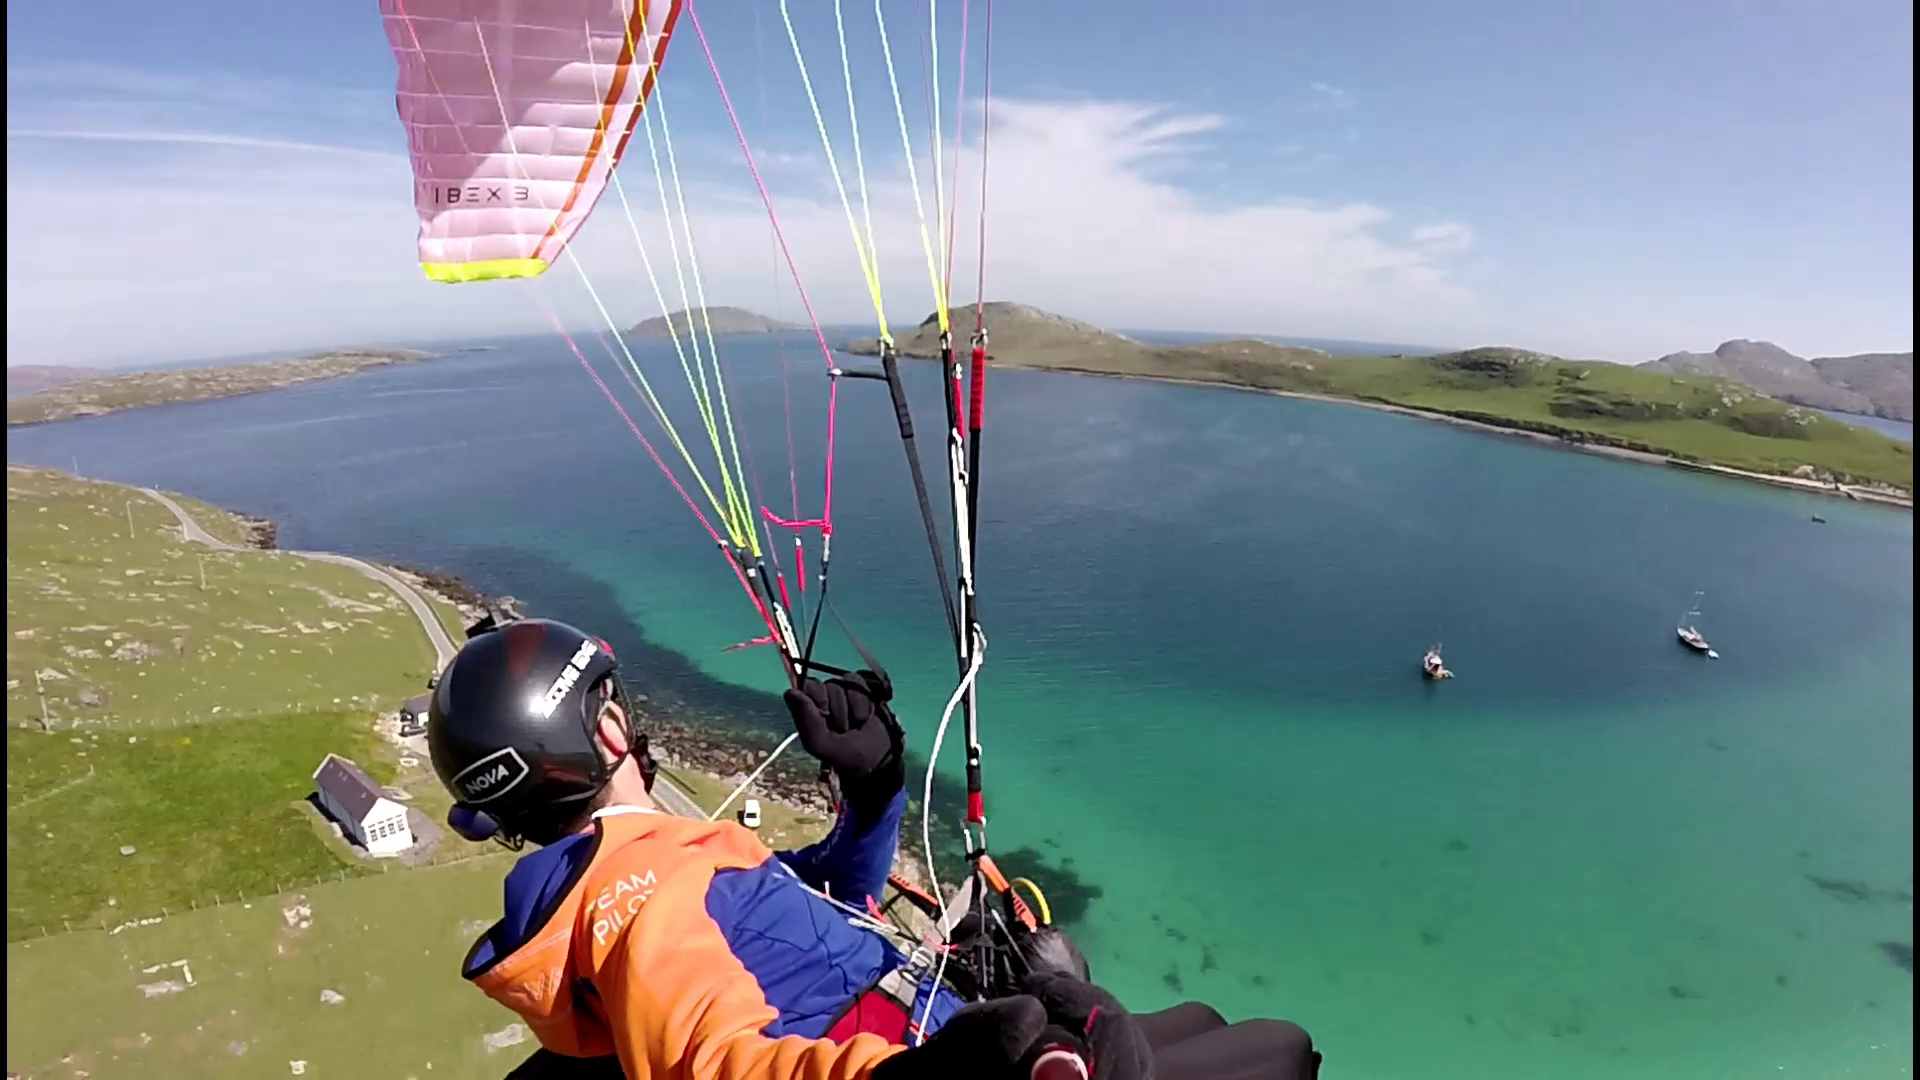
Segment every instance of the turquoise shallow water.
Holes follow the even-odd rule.
[[[1912,516],[1552,450],[1357,409],[1196,388],[1011,372],[995,378],[984,476],[981,589],[991,647],[981,700],[993,844],[1033,862],[1106,982],[1139,1009],[1200,996],[1232,1015],[1281,1014],[1308,1025],[1342,1077],[1882,1077],[1911,1073],[1912,981],[1880,943],[1912,943]],[[764,652],[719,653],[755,629],[702,537],[579,371],[542,343],[275,394],[11,432],[9,456],[177,488],[281,520],[283,542],[440,564],[555,613],[608,625],[654,685],[767,722],[778,673]],[[953,676],[910,493],[881,391],[844,409],[834,585],[842,612],[895,671],[921,749]],[[785,487],[779,366],[773,343],[732,344],[738,410],[770,486]],[[1695,588],[1707,591],[1703,626],[1724,656],[1709,663],[1677,648],[1671,629]],[[1420,650],[1439,639],[1460,678],[1433,688],[1416,677]],[[816,435],[809,378],[794,385],[802,460]]]

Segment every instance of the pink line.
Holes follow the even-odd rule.
[[[952,264],[954,253],[954,239],[958,202],[957,184],[964,123],[964,111],[968,45],[970,26],[970,0],[962,0],[962,32],[960,41],[958,64],[959,72],[955,97],[955,124],[949,186],[954,201],[948,207],[946,263],[943,269],[943,289],[951,299]]]
[[[687,0],[682,9],[689,17],[753,179],[768,214],[770,223],[816,337],[829,372],[835,369],[832,354],[777,216],[771,195],[758,168],[748,140],[721,75],[692,0]],[[823,519],[831,520],[837,402],[837,378],[830,385],[827,443],[825,457],[825,490],[823,496]]]
[[[986,0],[983,89],[982,165],[980,181],[980,213],[978,227],[977,281],[976,290],[976,335],[984,331],[984,284],[986,247],[988,138],[990,133],[992,28],[993,24],[993,0]]]
[[[769,509],[763,506],[762,511],[763,516],[774,525],[790,529],[825,528],[828,523],[823,519],[788,519],[780,517]]]
[[[704,529],[717,544],[723,543],[722,539],[674,474],[630,416],[581,351],[572,337],[564,328],[542,294],[540,301],[556,328],[593,381],[665,475],[676,492],[680,494]]]
[[[695,517],[717,546],[724,550],[726,544],[678,479],[584,355],[571,335],[564,327],[542,293],[538,293],[540,302],[557,330],[593,381],[692,511]],[[728,564],[769,631],[777,634],[777,622],[761,598],[754,590],[735,560],[727,558]]]

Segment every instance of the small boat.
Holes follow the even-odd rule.
[[[1697,627],[1700,611],[1700,598],[1705,594],[1696,591],[1694,603],[1676,630],[1679,641],[1685,646],[1710,658],[1716,659],[1720,656],[1711,646]]]
[[[1825,524],[1827,519],[1817,513],[1810,516],[1813,523],[1818,523]]]
[[[1436,645],[1428,650],[1423,658],[1422,665],[1423,676],[1430,681],[1436,681],[1453,678],[1453,673],[1445,667],[1440,650],[1440,646]]]

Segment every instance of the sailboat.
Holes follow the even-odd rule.
[[[1702,591],[1695,591],[1693,604],[1677,628],[1678,639],[1683,645],[1712,659],[1716,659],[1720,656],[1710,645],[1697,627],[1700,615],[1701,598],[1705,595]]]

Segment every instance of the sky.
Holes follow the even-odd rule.
[[[1913,347],[1912,5],[1902,0],[1340,0],[1208,0],[1207,4],[1010,0],[993,10],[991,96],[982,96],[986,0],[926,2],[881,0],[921,193],[916,206],[872,2],[846,0],[844,20],[886,317],[916,323],[935,306],[921,235],[940,236],[939,201],[954,207],[953,300],[974,299],[983,224],[985,293],[1121,329],[1246,333],[1461,346],[1504,343],[1575,357],[1638,362],[1735,338],[1768,339],[1807,357]],[[776,0],[698,0],[720,84],[684,18],[664,62],[652,134],[674,144],[673,168],[657,170],[639,135],[565,263],[536,281],[433,285],[419,272],[411,164],[394,101],[396,66],[375,1],[308,4],[226,0],[86,3],[7,6],[8,362],[112,366],[336,345],[441,340],[634,322],[698,296],[799,320],[805,312],[716,87],[724,84],[765,181],[807,300],[823,323],[872,326],[878,318]],[[859,201],[832,3],[791,0],[794,30],[856,212]],[[938,53],[942,193],[933,189],[929,65]],[[965,98],[958,84],[963,9],[968,18]],[[688,208],[670,231],[660,194]]]

